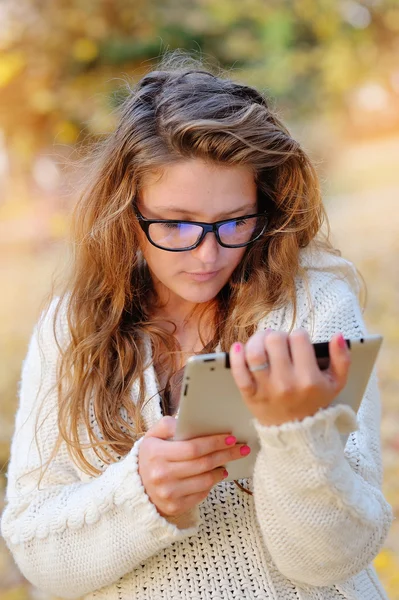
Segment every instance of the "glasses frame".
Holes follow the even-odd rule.
[[[213,232],[220,246],[227,248],[238,248],[247,246],[255,242],[264,234],[268,224],[268,220],[266,217],[264,225],[260,233],[253,239],[246,243],[235,245],[227,245],[222,242],[219,235],[219,228],[223,225],[232,221],[243,220],[252,217],[268,216],[266,211],[218,221],[211,223],[174,219],[148,219],[142,215],[136,206],[133,207],[140,226],[144,232],[149,242],[155,247],[162,250],[173,252],[180,252],[192,250],[199,246],[208,232]],[[149,234],[149,228],[152,223],[178,223],[202,226],[202,233],[196,243],[188,247],[176,249],[166,248],[160,246],[152,240]]]

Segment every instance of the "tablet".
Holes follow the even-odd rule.
[[[182,384],[175,436],[174,440],[186,440],[201,436],[231,432],[239,443],[247,443],[252,451],[248,456],[225,464],[228,474],[227,481],[251,477],[259,445],[257,433],[252,423],[254,417],[245,404],[236,385],[230,369],[229,354],[224,352],[191,356],[186,363]],[[346,340],[351,353],[351,363],[346,386],[331,404],[345,403],[357,412],[364,394],[382,342],[382,335],[369,335],[363,338]],[[322,370],[328,368],[329,362],[328,342],[313,344],[319,366]],[[341,438],[344,446],[349,435],[342,434]]]

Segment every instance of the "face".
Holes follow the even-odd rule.
[[[184,220],[210,222],[257,213],[257,190],[253,174],[249,167],[225,166],[206,163],[198,159],[194,159],[166,166],[160,175],[148,176],[143,184],[137,204],[139,210],[144,217],[151,219],[180,219]],[[177,309],[212,300],[227,282],[244,255],[246,248],[225,248],[219,245],[213,232],[207,234],[199,246],[191,250],[180,252],[170,252],[154,247],[147,239],[144,232],[140,229],[140,244],[142,252],[152,276],[155,288],[162,299],[167,299],[168,305]],[[194,276],[194,274],[211,272],[210,276]]]

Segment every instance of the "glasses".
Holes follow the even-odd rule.
[[[266,212],[242,216],[210,223],[180,220],[146,219],[135,206],[135,212],[141,228],[152,245],[160,249],[173,252],[180,252],[194,249],[200,244],[208,232],[215,233],[217,241],[222,247],[231,248],[237,248],[247,246],[260,238],[265,231],[268,223],[268,218]]]

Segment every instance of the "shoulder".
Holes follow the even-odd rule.
[[[358,296],[361,288],[359,277],[355,266],[352,262],[339,255],[310,244],[310,245],[300,251],[299,257],[300,271],[297,277],[297,283],[304,279],[308,282],[311,289],[315,291],[325,286],[334,286],[343,290],[345,289]]]
[[[361,288],[360,281],[355,266],[350,261],[339,255],[323,249],[312,242],[305,248],[300,250],[299,257],[299,269],[295,279],[295,292],[296,308],[291,301],[284,305],[271,310],[260,321],[258,325],[259,329],[271,328],[277,330],[287,331],[301,327],[309,328],[308,322],[313,321],[316,315],[319,317],[331,312],[345,310],[342,306],[347,302],[360,310],[358,299]]]
[[[27,352],[22,362],[21,375],[18,384],[18,394],[20,398],[20,410],[18,414],[26,416],[26,411],[30,411],[34,401],[42,392],[42,397],[47,399],[47,395],[57,381],[57,368],[60,355],[60,350],[64,348],[67,335],[67,323],[65,305],[60,297],[53,297],[41,313],[33,329],[28,344]],[[56,406],[55,397],[50,397],[50,406]],[[41,406],[37,404],[38,410],[41,410]]]
[[[37,331],[42,332],[47,337],[51,337],[52,334],[56,334],[57,338],[64,339],[68,333],[68,323],[67,312],[69,295],[63,296],[65,297],[54,296],[41,313],[35,327]]]
[[[354,264],[340,255],[328,251],[313,245],[309,246],[301,250],[299,258],[300,270],[295,280],[298,306],[298,310],[302,306],[304,311],[312,303],[319,302],[336,303],[348,295],[357,300],[361,292],[361,280]]]
[[[300,263],[301,269],[296,279],[297,299],[297,313],[294,327],[301,327],[307,329],[314,340],[321,339],[330,339],[331,335],[339,331],[350,337],[361,337],[365,332],[365,328],[362,311],[359,301],[359,297],[361,290],[361,281],[353,263],[339,255],[338,255],[312,247],[301,252]]]
[[[60,348],[64,346],[68,338],[67,297],[62,298],[58,296],[54,296],[41,313],[33,329],[29,343],[28,356],[32,360],[34,356],[38,362],[41,361],[46,363],[51,362],[58,357]]]

